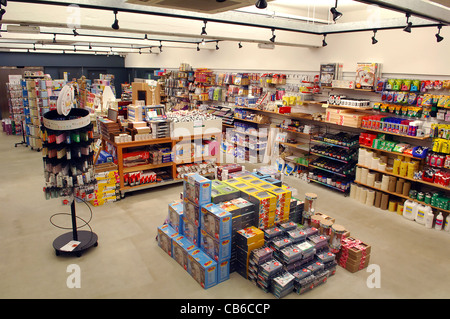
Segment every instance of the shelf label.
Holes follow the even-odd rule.
[[[323,109],[324,108],[328,108],[329,104],[327,103],[323,103],[325,104],[322,104]]]

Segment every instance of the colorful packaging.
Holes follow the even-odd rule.
[[[182,217],[183,221],[183,235],[187,238],[193,243],[198,246],[199,245],[200,235],[200,227],[198,227],[191,221],[184,216]]]
[[[179,200],[180,201],[175,201],[169,204],[168,213],[168,215],[169,225],[177,231],[177,232],[182,233],[183,225],[183,218],[182,220],[183,212],[183,201]]]
[[[184,198],[188,199],[192,202],[199,206],[211,202],[211,180],[208,179],[202,176],[197,173],[190,173],[184,175],[184,194],[183,192]]]
[[[211,258],[199,249],[195,249],[189,252],[188,261],[188,268],[190,271],[190,275],[200,284],[202,288],[207,289],[216,285],[217,283],[217,263]]]
[[[179,233],[174,230],[170,225],[167,224],[160,226],[157,228],[158,232],[157,238],[158,244],[158,246],[166,252],[169,256],[173,256],[172,245],[172,241],[175,237],[179,236]]]
[[[231,238],[229,237],[222,239],[217,239],[212,236],[205,231],[201,229],[200,236],[200,248],[209,256],[219,263],[228,259],[230,259],[231,255]]]
[[[188,268],[188,261],[189,251],[196,249],[198,249],[198,247],[196,246],[189,240],[184,236],[183,235],[179,235],[173,239],[172,244],[173,257],[186,271],[191,272]]]
[[[185,218],[192,222],[195,226],[200,227],[201,219],[200,215],[201,213],[201,208],[197,205],[192,202],[185,197],[183,201],[183,214]]]
[[[223,239],[230,238],[232,234],[232,215],[227,211],[221,208],[218,205],[211,203],[201,206],[201,230],[204,230],[214,238],[217,239]]]

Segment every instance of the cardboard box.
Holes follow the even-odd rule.
[[[183,205],[184,207],[183,201],[179,200],[173,202],[168,205],[168,217],[169,225],[177,231],[177,232],[182,233],[183,227],[183,218],[182,220],[183,213]]]
[[[173,257],[177,262],[179,264],[187,271],[189,272],[188,265],[188,261],[189,251],[196,249],[198,249],[198,247],[192,243],[189,239],[182,235],[179,235],[173,239],[172,244]]]
[[[167,224],[160,226],[157,228],[158,232],[157,240],[158,242],[158,246],[166,252],[169,256],[173,256],[172,245],[172,241],[175,237],[179,236],[179,233],[174,230],[170,225]]]
[[[209,234],[216,239],[227,239],[231,238],[232,232],[232,215],[227,211],[223,209],[219,206],[212,203],[201,206],[201,229],[205,231]]]
[[[212,189],[211,194],[211,202],[217,204],[221,202],[223,202],[239,197],[241,193],[240,190],[228,185],[229,184],[225,184],[221,187],[217,187]]]
[[[200,206],[207,203],[211,202],[211,180],[208,179],[202,176],[197,173],[190,173],[184,175],[183,189],[184,193],[183,192],[184,198],[188,199],[195,204]]]
[[[259,178],[255,176],[249,172],[248,173],[248,174],[243,176],[237,177],[234,178],[240,180],[243,182],[248,184],[250,182]]]
[[[183,235],[187,238],[194,244],[198,246],[199,245],[200,235],[200,227],[198,227],[191,221],[184,216],[182,217],[183,221]]]
[[[275,196],[277,198],[275,214],[276,214],[275,218],[275,222],[277,223],[283,220],[285,220],[289,218],[290,206],[290,201],[292,197],[292,192],[289,190],[278,187],[275,187],[268,191]]]
[[[194,249],[189,252],[188,261],[189,264],[188,267],[190,271],[190,275],[205,289],[207,289],[214,286],[218,283],[217,278],[217,263],[211,258],[199,249]]]
[[[229,279],[230,277],[230,259],[228,259],[218,263],[217,282],[220,283]]]
[[[231,256],[231,238],[229,237],[222,239],[217,239],[209,234],[205,231],[201,229],[200,238],[200,248],[209,256],[219,263],[230,258]]]
[[[238,231],[237,230],[237,235],[235,238],[236,240],[234,244],[237,245],[246,250],[248,250],[248,248],[252,243],[257,242],[261,240],[264,240],[264,232],[258,228],[254,226],[250,226],[252,227],[245,228]]]
[[[258,227],[263,229],[274,225],[276,206],[276,202],[277,200],[275,196],[266,191],[262,191],[257,193],[252,194],[248,194],[248,201],[252,202],[255,206],[255,211],[258,216]]]
[[[202,226],[201,225],[201,207],[188,200],[188,198],[184,197],[183,202],[183,216],[198,227]]]

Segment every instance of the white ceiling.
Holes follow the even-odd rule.
[[[322,34],[329,34],[335,32],[351,32],[387,28],[403,28],[406,24],[405,11],[415,12],[436,18],[436,21],[412,15],[410,19],[414,26],[436,25],[442,16],[450,19],[449,8],[423,0],[387,0],[367,1],[376,5],[367,4],[363,1],[339,0],[337,8],[344,15],[334,23],[329,10],[335,5],[335,0],[279,0],[269,1],[266,9],[257,9],[254,4],[254,0],[227,0],[223,3],[234,2],[236,9],[215,13],[179,10],[172,7],[150,6],[131,4],[124,0],[95,0],[91,1],[77,0],[50,1],[61,5],[46,4],[47,0],[37,1],[19,1],[9,0],[2,22],[2,32],[11,24],[23,24],[40,26],[41,34],[25,34],[1,32],[0,49],[7,50],[14,48],[29,49],[33,52],[41,51],[43,42],[49,52],[61,52],[61,50],[73,50],[75,45],[79,54],[84,50],[89,53],[89,43],[97,52],[107,52],[112,51],[122,53],[144,51],[148,53],[151,46],[156,53],[161,42],[163,46],[188,47],[195,49],[197,44],[203,40],[210,41],[209,48],[214,49],[216,41],[225,41],[267,43],[272,35],[272,27],[276,36],[275,45],[281,45],[307,47],[321,47]],[[114,21],[113,8],[118,8],[119,30],[112,30],[111,25]],[[200,35],[204,20],[207,21],[207,36]],[[394,4],[401,6],[390,10],[381,7]],[[164,0],[172,3],[186,3],[186,0]],[[72,33],[74,26],[80,35],[75,38]],[[199,3],[212,0],[194,0]],[[57,43],[53,43],[54,34],[56,34]],[[144,40],[145,34],[152,41]]]

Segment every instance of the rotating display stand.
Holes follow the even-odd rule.
[[[88,200],[93,198],[96,185],[93,168],[93,127],[90,121],[90,112],[84,109],[73,108],[65,115],[60,113],[56,110],[45,113],[41,129],[43,144],[42,155],[43,153],[45,184],[44,191],[46,199],[61,198],[64,205],[70,205],[71,214],[62,213],[53,215],[51,219],[56,215],[70,215],[72,224],[71,231],[56,238],[53,243],[53,247],[57,256],[62,255],[74,255],[79,257],[88,249],[98,245],[98,237],[92,230],[88,221],[76,216],[75,199]],[[81,227],[77,225],[77,218],[85,222]],[[87,225],[91,231],[78,229]],[[56,225],[51,221],[57,228],[68,229]]]

